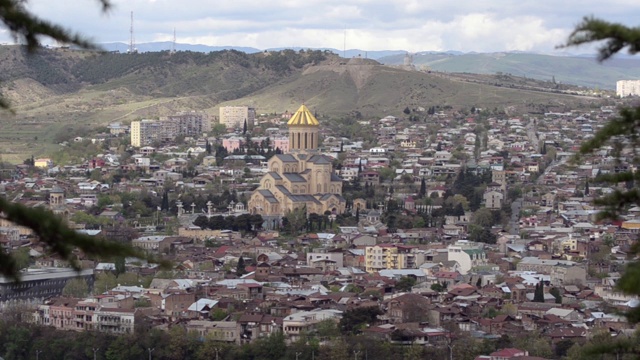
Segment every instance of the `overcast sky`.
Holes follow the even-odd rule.
[[[565,40],[572,28],[586,15],[596,15],[604,19],[635,26],[640,24],[640,1],[634,0],[537,0],[260,0],[213,1],[209,0],[112,0],[114,7],[108,14],[102,14],[96,0],[29,0],[29,7],[41,17],[59,23],[88,36],[97,42],[129,42],[130,12],[134,12],[135,39],[137,43],[172,40],[174,27],[178,43],[201,44],[220,46],[248,46],[262,49],[276,47],[327,47],[343,49],[346,31],[346,49],[381,50],[440,51],[449,50],[486,52],[519,50],[550,53],[557,52],[554,48]],[[5,29],[0,29],[0,41],[11,41]],[[591,49],[583,48],[571,52],[590,53]]]

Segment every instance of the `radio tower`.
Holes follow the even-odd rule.
[[[174,54],[176,50],[176,30],[174,26],[173,38],[171,50],[170,54]]]
[[[134,31],[133,15],[133,11],[131,11],[131,17],[130,32],[130,36],[129,53],[132,54],[136,52],[135,46]]]

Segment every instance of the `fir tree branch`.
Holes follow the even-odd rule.
[[[558,46],[561,48],[586,44],[599,41],[604,41],[604,43],[598,50],[598,60],[603,61],[609,58],[623,49],[628,46],[628,53],[633,55],[640,51],[640,28],[637,27],[631,28],[621,24],[613,23],[591,17],[584,17],[582,22],[578,24],[574,30],[570,35],[566,44]]]
[[[103,259],[113,259],[117,257],[135,257],[159,264],[164,268],[170,267],[170,263],[157,258],[131,246],[98,237],[93,237],[79,233],[68,227],[62,219],[49,210],[40,207],[30,208],[18,203],[12,203],[0,197],[0,209],[1,217],[15,224],[31,229],[41,242],[48,247],[51,251],[70,263],[74,269],[80,270],[80,265],[74,256],[73,251],[79,248],[86,256]],[[18,280],[20,275],[14,259],[9,254],[1,254],[0,259],[0,274]]]

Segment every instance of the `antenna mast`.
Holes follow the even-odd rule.
[[[132,54],[135,52],[135,48],[134,29],[134,25],[133,21],[134,21],[133,15],[133,11],[131,11],[130,33],[130,40],[129,49],[129,53]]]
[[[171,51],[171,52],[169,53],[174,54],[176,50],[176,30],[174,26],[173,39]]]
[[[346,33],[347,31],[345,26],[344,33],[343,50],[343,58],[346,58]]]

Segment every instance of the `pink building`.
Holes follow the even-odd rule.
[[[227,138],[223,139],[222,146],[230,153],[240,148],[242,143],[242,139],[238,137],[233,137],[231,138]]]
[[[273,146],[272,144],[273,149],[279,148],[282,152],[283,153],[288,153],[289,149],[289,139],[285,137],[281,137],[283,138],[275,138],[273,141]]]

